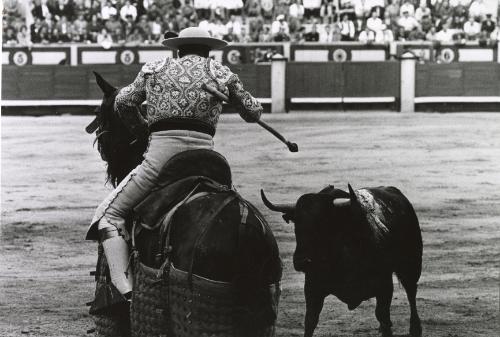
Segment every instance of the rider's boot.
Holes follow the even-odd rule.
[[[133,284],[131,271],[129,267],[129,248],[127,243],[116,227],[110,224],[103,218],[100,222],[98,227],[99,233],[99,239],[102,244],[110,272],[111,280],[120,293],[128,299],[130,298]]]

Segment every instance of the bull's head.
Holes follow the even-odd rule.
[[[306,194],[301,196],[295,204],[274,204],[269,201],[261,189],[261,196],[264,203],[271,210],[283,213],[283,217],[286,221],[290,220],[294,222],[296,241],[296,248],[293,258],[294,268],[298,271],[306,271],[313,265],[320,265],[322,260],[332,258],[332,252],[342,247],[342,239],[347,231],[351,231],[354,218],[359,220],[359,204],[356,194],[349,184],[349,193],[330,186],[317,193]]]
[[[98,145],[98,150],[103,160],[107,162],[107,179],[114,187],[134,168],[142,161],[142,155],[145,150],[147,144],[143,141],[134,142],[135,138],[129,130],[127,129],[114,109],[114,102],[119,90],[102,78],[98,73],[94,72],[97,83],[104,95],[101,105],[95,109],[96,118],[86,127],[86,131],[90,134],[96,132],[96,141]]]

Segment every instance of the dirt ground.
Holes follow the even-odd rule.
[[[277,201],[295,201],[300,194],[317,191],[329,183],[344,189],[349,181],[355,188],[384,185],[398,186],[414,205],[422,227],[424,243],[424,263],[417,300],[425,336],[447,337],[462,336],[499,336],[500,189],[500,114],[415,114],[405,115],[393,113],[303,113],[268,116],[263,118],[300,146],[300,152],[293,154],[282,144],[258,126],[246,124],[236,116],[223,116],[216,138],[216,149],[225,154],[233,169],[234,182],[238,190],[264,212],[276,236],[285,268],[277,336],[298,336],[302,335],[304,314],[303,275],[293,271],[291,259],[294,247],[293,227],[283,222],[280,216],[265,209],[259,197],[259,189],[264,188],[271,199]],[[2,117],[2,219],[0,235],[0,336],[85,336],[92,323],[84,303],[92,299],[94,283],[90,273],[96,262],[96,244],[82,240],[94,209],[109,190],[104,184],[104,166],[92,145],[93,137],[85,134],[84,128],[92,117],[56,116],[39,118]],[[378,324],[374,316],[375,300],[367,301],[352,312],[336,298],[328,297],[315,336],[377,336]],[[396,336],[406,336],[409,326],[409,310],[404,290],[396,282],[391,314]]]

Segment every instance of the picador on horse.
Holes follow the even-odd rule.
[[[273,336],[282,268],[277,245],[269,226],[255,207],[239,195],[232,185],[230,168],[224,157],[213,150],[213,141],[223,101],[202,88],[208,85],[225,94],[244,120],[249,123],[258,122],[262,111],[260,103],[245,90],[238,76],[209,56],[210,50],[223,48],[227,43],[209,36],[208,32],[192,26],[176,34],[166,33],[163,45],[178,51],[178,58],[167,57],[144,65],[132,84],[117,90],[96,73],[97,83],[104,92],[103,104],[96,111],[96,119],[86,128],[89,133],[96,132],[99,152],[108,165],[108,180],[116,187],[97,208],[85,238],[99,242],[95,300],[90,303],[90,312],[95,318],[97,336]],[[143,110],[142,105],[146,100],[147,108]]]

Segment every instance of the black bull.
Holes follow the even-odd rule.
[[[383,336],[391,336],[390,308],[393,291],[392,273],[396,273],[407,294],[411,310],[410,325],[410,335],[421,336],[421,325],[416,306],[417,283],[421,274],[422,256],[422,240],[418,219],[412,206],[405,196],[395,187],[382,187],[354,190],[349,185],[349,193],[330,186],[319,192],[301,196],[295,204],[271,204],[262,191],[262,199],[269,209],[283,213],[283,219],[295,222],[296,249],[293,258],[295,270],[305,272],[305,284],[304,288],[306,303],[305,332],[304,336],[312,336],[322,309],[325,297],[332,294],[347,304],[351,311],[363,301],[376,296],[376,317],[380,324],[380,330]]]
[[[239,311],[234,313],[236,325],[247,331],[274,324],[276,317],[272,295],[268,293],[268,285],[280,282],[282,267],[277,244],[268,225],[255,207],[231,189],[231,175],[229,167],[223,157],[215,152],[206,150],[200,166],[200,157],[195,163],[187,161],[197,159],[185,152],[177,155],[177,161],[170,161],[162,172],[165,176],[156,192],[156,196],[169,196],[157,206],[165,210],[172,202],[182,200],[184,196],[176,197],[169,193],[160,194],[168,181],[175,185],[176,177],[182,181],[194,176],[208,177],[220,184],[220,188],[179,208],[170,226],[171,260],[178,269],[188,270],[192,267],[193,273],[209,279],[234,283],[236,290],[236,302]],[[145,133],[128,130],[114,110],[114,102],[117,90],[96,73],[97,83],[104,93],[103,103],[95,110],[96,118],[86,129],[88,133],[96,132],[98,148],[102,158],[107,164],[108,181],[115,186],[134,168],[142,161],[142,154],[146,150],[147,140],[144,136],[136,139],[137,134]],[[136,239],[141,262],[151,267],[158,268],[162,261],[157,262],[159,230],[149,231],[144,229]],[[208,227],[202,229],[200,223],[221,204],[218,200],[228,200],[227,196],[232,197],[231,201],[216,214]],[[94,304],[105,310],[94,310],[100,313],[106,312],[108,305],[103,298],[95,298]],[[97,278],[97,290],[111,286],[109,278]],[[101,250],[97,270],[105,269],[106,262]],[[244,224],[241,214],[242,206],[246,207],[247,211]],[[127,325],[128,317],[118,317],[120,324]],[[211,172],[215,176],[223,178],[217,179],[204,173]],[[146,200],[136,210],[140,211]],[[130,331],[125,331],[123,335],[128,335]],[[107,284],[99,284],[100,280]]]

